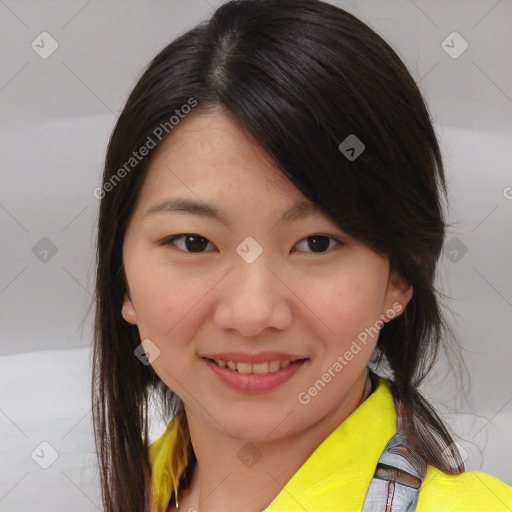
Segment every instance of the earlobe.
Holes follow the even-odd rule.
[[[137,317],[135,309],[132,302],[126,293],[124,297],[122,309],[122,315],[125,321],[133,325],[137,325]]]

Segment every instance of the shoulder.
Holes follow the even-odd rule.
[[[488,474],[476,471],[470,471],[455,475],[448,475],[429,464],[426,476],[421,489],[418,503],[417,512],[431,512],[439,510],[445,512],[512,512],[512,487],[500,480]]]

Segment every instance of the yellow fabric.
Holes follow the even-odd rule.
[[[327,437],[289,481],[264,512],[360,512],[378,460],[386,444],[396,432],[396,416],[393,399],[387,382],[380,377],[378,385],[369,398]],[[460,475],[448,475],[429,465],[422,487],[416,512],[512,512],[512,487],[490,475],[479,472],[467,472]],[[166,507],[172,493],[164,467],[171,457],[175,433],[174,417],[160,438],[149,448],[153,467],[152,491],[158,496],[157,505],[151,512],[166,512]]]
[[[152,491],[151,512],[166,512],[168,503],[178,480],[181,475],[174,475],[170,462],[176,441],[177,437],[179,416],[175,416],[171,421],[164,432],[157,441],[150,446],[150,458],[152,469],[152,481],[151,483]],[[178,490],[178,502],[179,500],[179,488]]]

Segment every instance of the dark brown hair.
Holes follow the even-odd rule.
[[[403,414],[403,428],[410,443],[428,463],[451,475],[465,470],[447,428],[417,389],[435,360],[442,335],[448,330],[433,281],[445,234],[443,203],[446,193],[442,159],[430,116],[419,89],[400,58],[380,36],[348,12],[319,0],[241,0],[225,3],[206,21],[177,38],[154,58],[137,83],[119,117],[109,143],[103,178],[103,189],[98,222],[95,333],[92,394],[95,437],[100,469],[105,512],[148,511],[151,470],[148,455],[148,394],[155,391],[166,419],[181,409],[180,399],[162,382],[151,367],[141,364],[133,352],[142,343],[137,328],[122,320],[121,309],[126,286],[122,257],[123,239],[153,153],[127,168],[126,163],[160,126],[169,126],[169,119],[192,99],[197,103],[194,112],[219,107],[230,113],[263,147],[285,176],[307,197],[318,204],[348,233],[390,259],[391,269],[413,286],[413,296],[402,314],[383,326],[377,344],[381,362],[374,371],[388,373],[391,390]],[[366,147],[357,159],[349,160],[337,146],[353,133]]]

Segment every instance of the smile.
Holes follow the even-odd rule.
[[[213,359],[206,357],[202,357],[202,359],[218,380],[226,386],[237,392],[246,393],[261,393],[270,391],[281,386],[294,377],[310,359],[308,358],[300,358],[292,360],[288,359],[282,361],[273,359],[256,363],[252,363],[219,359]]]
[[[283,361],[275,360],[253,364],[242,362],[219,360],[210,360],[214,362],[219,366],[227,368],[233,371],[236,371],[243,374],[259,374],[257,375],[272,373],[289,366],[293,362],[290,360]],[[297,360],[296,362],[302,360]]]

